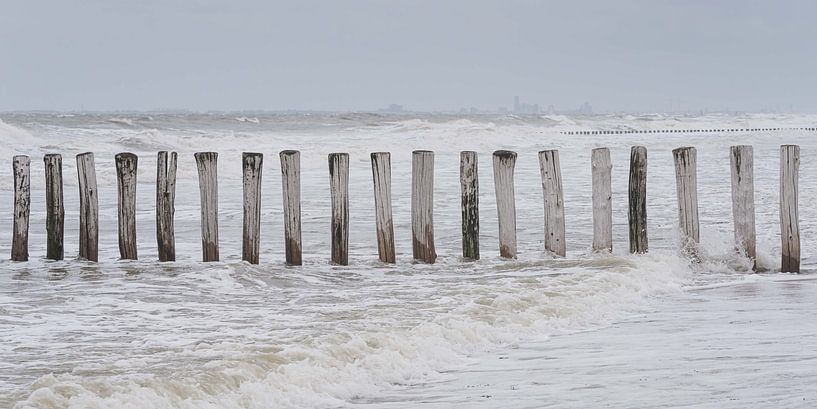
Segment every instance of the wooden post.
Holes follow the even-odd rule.
[[[348,240],[349,212],[348,191],[349,169],[349,157],[348,153],[331,153],[328,157],[328,161],[330,177],[330,190],[332,211],[331,228],[331,263],[339,265],[348,265]]]
[[[753,148],[749,145],[742,145],[738,146],[731,146],[730,152],[732,203],[735,242],[738,249],[753,261],[753,269],[756,269],[756,239],[755,220],[753,174]]]
[[[175,237],[174,226],[175,204],[175,193],[177,162],[177,152],[172,152],[163,151],[158,153],[157,168],[156,213],[156,233],[159,258],[160,262],[175,261]]]
[[[30,204],[30,157],[23,155],[13,156],[14,205],[13,234],[11,256],[11,261],[28,261],[28,247]]]
[[[674,157],[676,176],[676,187],[678,202],[678,211],[680,231],[682,238],[682,249],[693,257],[697,257],[697,248],[699,241],[699,226],[697,192],[697,178],[696,149],[692,147],[675,148],[672,152]]]
[[[479,247],[479,196],[478,163],[477,153],[472,151],[462,151],[460,157],[460,174],[461,196],[462,224],[462,244],[463,258],[470,260],[477,260],[480,258]]]
[[[243,226],[242,259],[252,264],[259,264],[260,237],[261,197],[261,189],[263,161],[263,154],[246,152],[242,154],[243,176]]]
[[[800,245],[798,203],[799,165],[799,145],[782,145],[780,149],[780,214],[782,255],[781,272],[800,272]]]
[[[412,159],[412,214],[413,256],[416,261],[432,264],[436,261],[437,256],[434,241],[433,216],[433,189],[434,167],[434,153],[430,151],[418,150],[413,152]]]
[[[63,260],[64,256],[64,203],[62,169],[62,157],[58,154],[46,154],[44,157],[44,162],[46,186],[46,221],[47,243],[46,258],[52,260]]]
[[[379,261],[386,263],[396,263],[395,250],[391,197],[391,182],[390,153],[386,152],[375,152],[370,155],[372,167],[374,197],[375,207],[376,229],[378,247]]]
[[[132,260],[137,260],[136,215],[136,203],[137,171],[138,159],[136,155],[131,153],[120,153],[115,156],[115,162],[117,174],[118,190],[118,240],[121,259]]]
[[[544,204],[544,225],[545,233],[544,246],[545,250],[563,257],[566,255],[565,235],[565,226],[562,185],[558,150],[547,150],[539,152],[540,169],[542,181]]]
[[[291,150],[285,150],[280,152],[281,171],[283,188],[284,225],[286,265],[302,265],[302,246],[301,223],[300,192],[300,155],[299,151]]]
[[[514,191],[514,171],[517,155],[515,152],[504,150],[498,150],[493,153],[493,160],[494,180],[499,228],[499,234],[500,256],[504,258],[516,258],[517,254],[516,219],[516,215]]]
[[[98,197],[94,158],[93,153],[89,152],[76,155],[80,197],[79,255],[80,259],[96,262],[98,261]]]
[[[608,148],[597,148],[592,150],[591,158],[592,184],[593,226],[594,226],[593,247],[593,251],[598,252],[612,252],[612,211],[611,200],[612,196],[611,179],[611,163],[610,152]]]
[[[196,160],[198,173],[200,192],[201,214],[201,224],[202,258],[204,262],[219,261],[218,204],[218,192],[217,165],[218,153],[214,152],[201,152],[193,154]]]
[[[629,209],[628,216],[630,253],[646,253],[648,249],[646,198],[647,154],[647,149],[643,146],[633,146],[631,150],[628,195]]]

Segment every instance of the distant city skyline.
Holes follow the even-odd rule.
[[[193,0],[184,2],[91,0],[82,2],[8,0],[0,14],[0,111],[29,110],[270,110],[377,111],[394,103],[407,111],[440,111],[512,109],[514,95],[541,111],[577,109],[587,101],[595,112],[788,111],[817,112],[817,54],[810,52],[817,27],[812,21],[817,11],[817,3],[797,0],[761,1],[584,0],[580,1],[487,0],[455,1],[331,1]]]

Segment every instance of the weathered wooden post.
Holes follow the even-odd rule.
[[[156,234],[158,249],[159,260],[162,262],[175,261],[175,235],[174,226],[175,204],[175,194],[177,163],[177,152],[172,152],[162,151],[158,153],[157,168],[156,213]]]
[[[218,152],[199,152],[194,154],[196,160],[198,173],[200,191],[201,219],[202,260],[205,262],[219,261],[218,204],[218,193],[217,166]]]
[[[260,236],[261,198],[262,169],[263,167],[263,154],[246,152],[242,154],[243,176],[243,229],[242,252],[242,260],[255,264],[259,264]]]
[[[93,153],[87,152],[76,156],[77,161],[78,181],[80,196],[79,252],[79,258],[94,262],[98,261],[98,197],[94,158]]]
[[[417,261],[431,264],[435,262],[437,257],[434,240],[433,217],[433,189],[434,167],[434,155],[433,151],[415,150],[412,156],[412,212],[413,258]]]
[[[480,258],[479,247],[479,197],[478,164],[477,153],[472,151],[462,151],[460,157],[460,174],[461,196],[462,226],[462,244],[463,258],[470,260],[477,260]]]
[[[598,252],[612,252],[612,209],[611,200],[612,196],[611,179],[611,170],[612,166],[610,156],[610,152],[608,148],[597,148],[592,150],[591,159],[592,181],[592,197],[594,233],[593,238],[593,251]]]
[[[699,241],[699,226],[697,192],[697,178],[696,149],[692,147],[675,148],[672,152],[674,157],[676,176],[676,187],[678,202],[678,211],[680,231],[682,236],[682,249],[693,257],[697,257],[697,249]]]
[[[628,194],[629,209],[628,216],[630,253],[646,253],[648,249],[646,195],[647,155],[647,149],[643,146],[633,146],[631,149]]]
[[[348,242],[349,210],[348,191],[349,169],[349,157],[348,153],[331,153],[328,157],[328,161],[330,177],[331,215],[331,263],[339,265],[348,265]]]
[[[115,163],[117,175],[118,189],[118,241],[121,259],[132,260],[137,260],[136,217],[136,201],[137,171],[138,159],[136,155],[131,153],[120,153],[115,156]]]
[[[753,148],[749,145],[742,145],[738,146],[731,146],[730,153],[732,200],[732,205],[734,225],[734,237],[737,248],[753,261],[753,269],[756,269],[756,239],[755,220],[753,174]]]
[[[782,258],[781,265],[781,272],[800,272],[800,245],[798,203],[799,165],[799,145],[782,145],[780,149],[780,213]]]
[[[300,155],[299,151],[293,150],[285,150],[280,152],[281,171],[283,188],[284,225],[286,264],[288,265],[297,266],[302,264],[302,246],[301,223],[300,192]]]
[[[379,261],[386,263],[395,263],[395,249],[391,197],[391,184],[390,153],[386,152],[375,152],[370,154],[372,169],[375,208],[376,230],[378,247]]]
[[[62,170],[62,157],[58,154],[46,154],[44,157],[44,162],[46,186],[46,223],[47,241],[46,258],[52,260],[63,260],[64,256],[64,204]]]
[[[13,234],[11,256],[11,261],[28,261],[28,250],[29,222],[30,210],[30,157],[23,155],[13,156],[14,205]]]
[[[504,150],[498,150],[493,153],[493,160],[494,180],[499,228],[498,227],[499,234],[500,256],[504,258],[516,258],[517,254],[516,219],[516,215],[514,187],[514,171],[517,155],[515,152]]]
[[[547,150],[539,152],[540,171],[542,180],[544,208],[544,227],[545,231],[544,246],[545,250],[563,257],[566,255],[565,235],[565,224],[562,185],[558,150]]]

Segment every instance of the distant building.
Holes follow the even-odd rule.
[[[531,104],[520,102],[519,96],[514,96],[514,114],[538,114],[541,112],[538,104]]]
[[[593,112],[592,107],[588,102],[584,102],[580,108],[578,110],[579,113],[584,114],[592,114]]]
[[[386,112],[395,113],[399,113],[403,112],[404,108],[402,105],[396,104],[390,104],[385,110]]]

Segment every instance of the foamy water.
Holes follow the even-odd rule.
[[[22,408],[142,408],[399,407],[429,406],[538,407],[560,403],[556,394],[568,385],[557,380],[521,393],[463,395],[475,385],[497,385],[496,379],[518,379],[519,371],[574,378],[618,386],[613,389],[595,388],[585,401],[572,396],[573,406],[602,401],[605,394],[637,396],[646,389],[615,383],[621,377],[637,379],[645,367],[634,365],[607,372],[611,355],[663,354],[672,346],[659,338],[678,329],[671,319],[660,324],[667,330],[648,344],[639,335],[653,328],[653,321],[636,319],[676,310],[683,315],[693,294],[718,306],[728,306],[731,298],[707,287],[779,280],[778,172],[780,144],[801,144],[800,220],[804,271],[814,270],[817,239],[817,188],[807,181],[817,178],[814,132],[797,131],[715,134],[564,136],[558,132],[573,129],[699,129],[704,126],[744,128],[814,126],[817,117],[776,115],[676,117],[659,115],[538,118],[297,114],[103,115],[8,114],[3,116],[0,181],[0,253],[9,253],[11,220],[11,158],[15,153],[32,155],[31,262],[0,262],[0,406]],[[759,266],[773,273],[767,277],[748,274],[749,261],[733,253],[728,147],[735,144],[754,144]],[[410,223],[410,156],[413,149],[435,150],[435,229],[439,262],[434,265],[411,264]],[[670,150],[683,145],[697,146],[703,263],[691,265],[677,250],[674,171]],[[542,195],[536,151],[559,148],[565,194],[568,258],[556,260],[543,252]],[[516,189],[519,260],[499,260],[490,153],[498,149],[517,150]],[[138,229],[140,262],[117,261],[115,154],[124,150],[139,154]],[[198,187],[193,152],[219,151],[221,263],[200,264]],[[301,149],[304,267],[284,267],[279,150]],[[177,263],[158,264],[155,242],[154,197],[157,150],[179,151],[176,221]],[[100,203],[100,264],[73,261],[77,250],[78,200],[74,154],[95,152]],[[241,263],[241,151],[258,151],[266,155],[263,180],[261,266]],[[350,267],[329,266],[329,179],[326,156],[330,152],[350,152]],[[590,150],[609,146],[613,163],[614,255],[591,255]],[[377,262],[369,154],[373,151],[391,151],[397,264],[391,267]],[[67,262],[45,262],[43,153],[64,154]],[[460,261],[459,151],[474,150],[480,154],[481,262]],[[648,147],[648,222],[651,254],[627,255],[627,177],[630,145]],[[576,358],[577,372],[556,371],[546,359],[549,347]],[[742,363],[774,376],[777,366],[746,357]],[[672,365],[664,365],[665,377],[645,390],[673,387]],[[609,349],[604,341],[621,322],[629,327]],[[731,309],[723,307],[724,326],[702,335],[717,337],[727,331]],[[570,345],[570,339],[596,345],[596,355]],[[694,395],[687,404],[707,401],[707,395]],[[816,374],[809,372],[796,382],[813,382]],[[805,321],[802,330],[815,332],[817,325]],[[634,400],[636,407],[660,405]],[[816,298],[805,291],[801,304]],[[639,349],[615,348],[632,342]],[[531,360],[517,355],[528,349]]]

